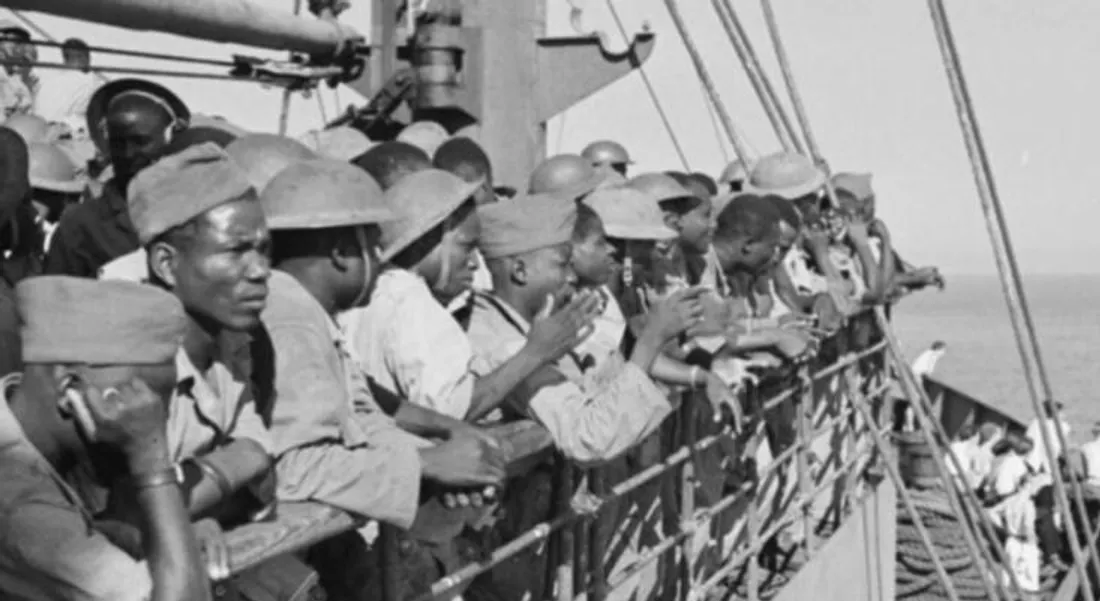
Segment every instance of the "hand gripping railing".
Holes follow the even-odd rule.
[[[557,553],[549,558],[558,600],[582,596],[599,601],[625,586],[636,586],[637,577],[648,571],[655,588],[677,592],[682,599],[700,599],[725,587],[748,583],[744,596],[758,600],[763,573],[757,558],[783,531],[800,530],[798,551],[808,560],[818,548],[817,534],[827,517],[838,523],[858,500],[857,491],[867,483],[867,470],[893,454],[883,435],[890,428],[880,402],[890,384],[883,376],[887,339],[878,331],[860,346],[851,344],[860,328],[865,334],[877,325],[866,313],[830,342],[833,357],[776,376],[791,383],[754,407],[744,433],[738,435],[727,429],[698,430],[710,423],[707,404],[686,401],[663,435],[679,435],[682,443],[662,458],[614,484],[600,468],[589,470],[579,487],[562,478],[554,497],[572,499],[571,503],[492,552],[484,560],[470,564],[437,581],[420,600],[449,598],[459,589],[509,559],[547,543]],[[612,550],[628,543],[627,520],[607,525],[612,504],[623,504],[647,486],[671,479],[675,493],[662,499],[675,499],[677,522],[662,537],[645,545],[635,545],[632,560],[615,562]],[[742,457],[753,449],[767,448],[773,456],[750,477],[729,488],[717,500],[699,497],[709,480],[726,477],[704,461],[706,454],[732,444]],[[909,498],[892,463],[885,463],[904,501]],[[930,552],[941,578],[948,577],[934,552]],[[917,526],[930,550],[932,543],[922,526]],[[910,500],[907,506],[917,524],[921,523]],[[607,531],[618,530],[610,537],[600,538],[594,533]],[[948,578],[944,589],[953,591]],[[747,402],[760,393],[750,393]]]

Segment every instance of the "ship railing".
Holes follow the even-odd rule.
[[[496,427],[510,453],[509,490],[537,467],[552,466],[552,502],[547,511],[483,556],[426,587],[414,586],[423,599],[448,598],[500,563],[532,558],[527,565],[544,567],[557,599],[585,598],[599,601],[675,591],[699,599],[735,587],[749,600],[767,598],[781,580],[817,553],[823,542],[873,490],[880,477],[873,467],[879,458],[871,428],[885,435],[893,419],[885,342],[871,312],[853,316],[842,330],[825,340],[817,357],[809,363],[771,372],[744,392],[743,403],[749,410],[740,433],[714,421],[709,404],[686,393],[675,416],[625,459],[587,470],[554,454],[546,430],[528,421]],[[235,574],[282,554],[299,551],[331,536],[362,526],[349,516],[319,503],[281,504],[275,521],[244,526],[228,533]],[[381,553],[383,563],[399,561],[394,553]],[[399,598],[392,585],[386,592],[386,600]],[[503,512],[512,511],[506,493]]]

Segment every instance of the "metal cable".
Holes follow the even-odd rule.
[[[692,39],[677,5],[675,0],[664,0],[665,5],[692,61],[694,67],[721,119],[724,128],[739,158],[747,163],[752,159],[748,152],[748,148],[737,129],[730,115],[723,104],[699,51]]]
[[[103,73],[112,73],[126,75],[138,75],[154,77],[166,77],[196,79],[203,79],[246,82],[252,82],[254,80],[223,74],[151,69],[116,67],[96,67],[96,71]],[[82,70],[81,68],[60,63],[35,62],[30,65],[37,68],[64,70]],[[25,61],[20,61],[0,59],[0,65],[25,65]]]
[[[712,0],[712,4],[741,63],[750,81],[781,144],[785,150],[805,154],[806,150],[777,95],[774,88],[762,67],[745,30],[734,8],[731,0]]]
[[[677,136],[669,118],[660,100],[644,66],[640,63],[636,68],[643,81],[652,102],[672,143],[684,170],[690,171],[690,166],[685,152]],[[625,28],[617,10],[614,5],[613,0],[606,0],[607,5],[614,20],[625,42],[631,45],[631,39]]]
[[[231,68],[235,66],[234,62],[230,61],[211,59],[189,57],[174,55],[96,46],[89,46],[88,50],[93,53],[113,55],[163,61],[171,61],[201,65]],[[29,40],[25,43],[39,47],[62,48],[64,44],[55,40]]]
[[[944,66],[947,75],[987,226],[1024,369],[1028,376],[1032,408],[1040,422],[1040,436],[1051,470],[1056,496],[1063,512],[1076,567],[1079,571],[1086,600],[1095,599],[1088,575],[1088,567],[1080,545],[1066,488],[1046,423],[1046,418],[1035,382],[1028,373],[1034,368],[1048,400],[1050,387],[1042,361],[1038,342],[1002,207],[953,36],[942,0],[927,0]],[[1092,533],[1079,483],[1074,478],[1069,478],[1081,524]],[[1095,572],[1100,577],[1100,554],[1093,552],[1088,553]],[[1065,449],[1065,436],[1057,423],[1054,428],[1056,437]]]
[[[712,128],[724,160],[724,165],[731,163],[731,158],[730,153],[726,146],[726,142],[719,132],[721,126],[714,107],[706,93],[705,86],[700,82],[701,90],[703,94],[703,102],[707,109],[707,113],[710,119]]]
[[[278,129],[279,135],[284,136],[286,135],[288,124],[290,105],[293,92],[289,88],[284,90],[278,124]],[[294,4],[293,11],[295,15],[300,14],[302,4],[302,0],[294,0]]]

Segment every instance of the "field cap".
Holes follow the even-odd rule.
[[[541,194],[554,193],[572,200],[589,193],[604,181],[605,176],[593,166],[589,160],[579,155],[569,154],[560,154],[545,159],[533,171],[529,181],[528,194]]]
[[[276,175],[290,165],[302,161],[318,158],[317,154],[299,141],[274,134],[256,133],[243,136],[235,140],[226,147],[226,153],[239,165],[258,192],[262,191]]]
[[[478,209],[482,227],[479,248],[486,259],[507,257],[570,242],[577,217],[576,201],[554,194],[535,194],[483,206]]]
[[[415,121],[406,127],[396,136],[395,140],[406,143],[421,149],[431,158],[437,150],[450,136],[447,130],[437,122],[431,121]]]
[[[15,289],[22,327],[23,359],[25,363],[73,363],[99,365],[163,364],[174,359],[184,336],[188,321],[181,302],[172,294],[154,286],[123,281],[104,281],[64,276],[41,276],[24,279]]]
[[[748,173],[744,162],[738,158],[728,163],[721,173],[717,181],[720,183],[728,184],[734,182],[741,182],[747,179]]]
[[[809,195],[823,188],[826,182],[826,174],[808,158],[797,153],[780,152],[763,157],[756,163],[744,185],[744,191],[760,195],[776,195],[791,201]]]
[[[669,175],[662,173],[645,173],[629,180],[627,186],[650,196],[658,203],[683,198],[696,198],[696,195]]]
[[[833,176],[832,181],[834,188],[847,191],[857,200],[863,201],[873,197],[874,193],[871,185],[872,175],[868,173],[839,173]]]
[[[28,150],[29,156],[29,180],[32,187],[36,189],[60,193],[77,194],[84,190],[86,183],[80,169],[67,153],[54,144],[42,143],[29,144]]]
[[[668,240],[676,238],[679,234],[666,225],[663,214],[653,197],[629,187],[597,189],[582,202],[593,209],[599,216],[603,224],[605,232],[609,237],[627,240]]]
[[[375,145],[373,141],[359,130],[348,126],[340,126],[333,128],[308,132],[297,139],[303,144],[319,155],[324,157],[342,161],[349,161],[361,155]]]
[[[383,193],[386,203],[396,213],[396,219],[381,224],[382,261],[388,261],[410,246],[457,211],[481,186],[482,182],[467,183],[449,172],[437,169],[429,169],[408,175]]]
[[[212,143],[205,143],[164,158],[139,173],[129,185],[127,196],[129,212],[142,246],[146,245],[158,236],[203,214],[209,210],[232,201],[257,198],[255,189],[244,173],[221,148]]]
[[[329,159],[315,159],[292,164],[274,178],[260,196],[261,202],[270,230],[327,229],[381,223],[395,218],[393,210],[387,205],[381,188],[375,180],[362,170],[346,162]]]
[[[131,94],[144,97],[163,107],[172,118],[174,126],[182,130],[190,123],[191,113],[188,107],[174,92],[159,84],[147,80],[135,78],[124,78],[107,82],[96,90],[88,104],[86,112],[86,120],[89,134],[99,151],[104,155],[108,154],[105,123],[110,106],[118,97]]]

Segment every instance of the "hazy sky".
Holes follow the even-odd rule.
[[[937,264],[950,273],[991,272],[995,267],[925,2],[917,0],[774,0],[789,52],[818,141],[836,171],[872,171],[880,209],[905,255],[915,262]],[[1100,95],[1095,60],[1100,54],[1100,4],[1090,0],[1054,0],[1006,3],[1000,0],[955,0],[948,7],[1021,264],[1027,272],[1094,272],[1090,258],[1100,247],[1093,233],[1100,211],[1092,194],[1098,154],[1094,150],[1100,128]],[[617,0],[616,7],[631,31],[647,22],[658,36],[657,48],[646,67],[694,169],[717,173],[725,161],[692,66],[660,0]],[[616,138],[628,146],[641,170],[678,168],[678,161],[639,76],[634,74],[569,111],[548,126],[549,151],[577,151],[593,138]],[[777,150],[776,141],[709,3],[704,0],[679,0],[683,12],[730,111],[759,153]],[[275,130],[282,93],[252,84],[165,79],[196,112],[220,114],[249,129]],[[263,56],[266,52],[90,25],[29,13],[33,20],[57,38],[81,35],[89,44],[224,58],[237,51]],[[780,85],[756,1],[735,0],[776,85]],[[294,99],[290,133],[306,131],[322,122],[317,99]],[[588,0],[585,27],[607,30],[616,43],[622,40],[609,19],[605,0]],[[566,0],[547,0],[551,34],[572,35]],[[342,20],[369,32],[369,1],[356,0],[357,4]],[[329,117],[339,103],[361,102],[353,91],[321,94]],[[268,7],[289,11],[294,0],[251,0]],[[98,64],[136,65],[131,59],[102,58]],[[54,51],[42,50],[43,60],[59,60]],[[158,68],[180,68],[169,64],[139,63]]]

